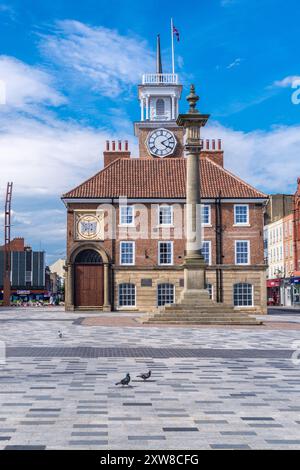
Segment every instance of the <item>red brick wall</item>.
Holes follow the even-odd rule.
[[[224,167],[224,153],[222,150],[218,151],[203,151],[205,150],[201,151],[200,156],[202,158],[208,158],[214,162],[215,163],[222,167]]]
[[[262,205],[249,204],[249,226],[244,227],[234,226],[234,204],[230,203],[222,203],[223,244],[223,264],[235,264],[235,240],[250,240],[250,245],[251,265],[264,264],[263,237],[263,212]],[[154,233],[156,237],[155,239],[150,239],[151,231],[151,225],[149,222],[148,239],[135,239],[135,231],[128,229],[128,239],[135,240],[135,265],[141,267],[152,267],[157,265],[158,255],[158,241],[163,239],[160,233],[161,229]],[[67,253],[70,254],[74,247],[85,243],[81,241],[74,241],[74,214],[73,209],[96,209],[99,204],[71,204],[68,211],[67,232]],[[216,263],[215,207],[213,203],[211,206],[211,217],[212,227],[206,227],[204,230],[204,236],[205,240],[211,240],[212,244],[212,264]],[[126,238],[118,234],[116,241],[108,240],[100,242],[112,259],[113,248],[115,245],[115,255],[112,263],[119,264],[119,241]],[[173,248],[174,264],[182,264],[184,255],[185,243],[185,239],[174,239]],[[145,217],[138,208],[135,215],[137,221]],[[116,206],[117,230],[120,230],[119,223],[118,206]],[[150,222],[150,205],[146,205],[146,211]],[[166,240],[172,240],[173,235],[171,230],[170,236]]]

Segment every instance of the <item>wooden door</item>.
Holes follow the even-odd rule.
[[[103,306],[104,295],[103,276],[103,265],[95,264],[86,265],[82,264],[76,264],[75,267],[75,305],[79,307],[98,307]]]

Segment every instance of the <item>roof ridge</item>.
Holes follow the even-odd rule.
[[[204,157],[205,160],[210,162],[209,163],[217,167],[225,173],[227,173],[227,174],[246,186],[250,189],[259,193],[263,196],[265,197],[269,197],[266,194],[261,191],[257,189],[253,186],[248,183],[241,178],[234,174],[232,172],[225,168],[219,165],[212,160],[208,157]]]

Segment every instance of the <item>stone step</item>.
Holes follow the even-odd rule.
[[[143,323],[160,324],[232,324],[251,324],[253,325],[262,324],[262,320],[258,320],[254,317],[251,317],[246,314],[236,313],[232,312],[220,314],[215,312],[214,314],[212,313],[203,312],[202,314],[198,314],[194,312],[190,312],[190,315],[185,312],[180,314],[176,313],[176,314],[167,313],[150,315],[149,317],[142,320]]]
[[[245,325],[256,326],[261,325],[264,323],[260,321],[250,321],[248,318],[248,321],[234,320],[229,321],[227,320],[213,320],[209,319],[211,320],[204,320],[198,321],[200,320],[190,321],[168,321],[164,322],[160,321],[153,321],[151,320],[142,322],[146,324],[161,325],[165,324],[172,325]]]
[[[221,310],[211,309],[211,310],[204,308],[200,308],[202,309],[192,310],[188,310],[178,311],[167,310],[162,312],[154,313],[154,315],[164,316],[167,315],[177,316],[179,317],[183,315],[191,315],[193,316],[206,314],[207,315],[245,315],[251,314],[250,312],[246,312],[236,311],[231,308],[229,309],[219,309]]]
[[[208,320],[237,321],[235,320],[244,321],[257,321],[255,320],[257,319],[246,316],[247,317],[239,316],[220,316],[216,315],[188,316],[184,316],[184,315],[180,317],[168,316],[154,316],[149,318],[148,320],[155,321],[197,321]]]
[[[197,304],[193,304],[189,305],[190,304],[174,305],[168,305],[164,307],[161,308],[161,311],[187,311],[204,310],[202,309],[209,310],[233,310],[233,307],[229,305],[220,304],[214,303],[216,304],[210,304],[201,303]]]
[[[159,315],[150,316],[147,318],[145,318],[145,321],[152,322],[173,322],[171,321],[178,322],[192,322],[220,321],[227,322],[231,321],[248,322],[255,322],[259,321],[255,317],[251,317],[247,315],[231,315],[223,316],[215,314],[216,315],[209,315],[198,315],[190,316],[180,315],[182,316],[163,315],[159,316]]]

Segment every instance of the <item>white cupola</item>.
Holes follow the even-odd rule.
[[[163,73],[162,67],[160,43],[160,37],[158,34],[157,39],[157,56],[156,73],[144,74],[142,78],[142,83],[139,87],[139,96],[141,111],[141,121],[152,121],[157,122],[176,121],[179,112],[178,105],[181,95],[182,87],[178,82],[178,75],[174,73]]]

